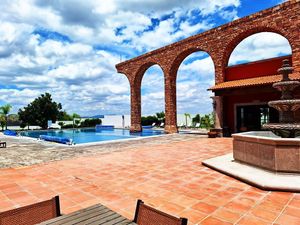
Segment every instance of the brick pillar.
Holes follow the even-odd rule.
[[[212,96],[213,102],[213,106],[215,118],[214,124],[214,128],[217,129],[221,130],[223,125],[223,97],[221,96],[214,96],[213,98]]]
[[[176,78],[169,76],[170,77],[165,76],[165,132],[168,133],[176,133],[178,132],[177,123],[177,118],[176,99]]]
[[[137,84],[132,84],[130,85],[131,97],[131,123],[130,132],[138,132],[142,131],[141,120],[141,84],[137,82],[135,83]]]

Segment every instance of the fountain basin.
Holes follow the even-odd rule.
[[[300,82],[298,81],[283,81],[281,82],[275,83],[274,82],[273,87],[279,90],[280,91],[292,91],[297,87],[300,85]]]
[[[276,135],[285,138],[292,138],[299,137],[300,135],[300,124],[298,123],[286,123],[288,124],[282,123],[268,123],[270,124],[265,124],[264,123],[263,128],[271,131]]]
[[[294,100],[279,100],[271,101],[267,104],[272,107],[279,111],[289,111],[293,112],[299,109],[300,107],[300,100],[298,99]]]
[[[251,132],[247,132],[238,134],[233,134],[233,156],[234,160],[254,166],[277,172],[293,172],[300,173],[300,138],[282,138],[274,134],[270,131],[255,131]]]

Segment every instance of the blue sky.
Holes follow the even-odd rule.
[[[263,1],[253,0],[188,0],[184,1],[176,0],[105,0],[2,0],[0,4],[1,13],[0,18],[0,104],[12,104],[14,113],[44,92],[51,93],[55,101],[62,103],[64,109],[70,113],[76,112],[82,115],[111,114],[130,114],[130,98],[129,83],[124,75],[116,73],[115,64],[163,46],[270,7],[280,4],[282,0],[268,0]],[[179,113],[209,113],[211,109],[211,93],[205,90],[214,83],[214,67],[212,61],[207,53],[199,52],[191,55],[183,62],[178,72],[177,85],[182,92],[177,92],[178,98],[177,104]],[[246,38],[236,49],[231,56],[230,64],[234,64],[282,55],[290,54],[291,50],[286,39],[275,34],[263,33]],[[159,66],[153,66],[146,72],[142,82],[142,114],[151,114],[164,110],[164,99],[163,76]]]

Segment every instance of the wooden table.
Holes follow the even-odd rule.
[[[39,224],[42,225],[58,225],[62,224],[67,225],[107,225],[135,225],[137,224],[133,222],[104,206],[100,204],[98,204],[93,206],[74,212],[70,214],[65,215],[46,221]]]

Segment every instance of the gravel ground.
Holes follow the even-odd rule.
[[[7,141],[7,148],[0,148],[0,168],[6,168],[26,166],[42,163],[72,158],[83,155],[100,154],[107,154],[113,151],[121,151],[139,147],[143,145],[155,145],[167,143],[187,141],[194,139],[206,137],[205,135],[189,134],[174,134],[170,135],[165,135],[157,137],[152,137],[143,139],[126,141],[117,141],[113,143],[106,143],[91,145],[81,145],[69,146],[41,141],[25,137],[11,137],[0,135],[0,141]]]

